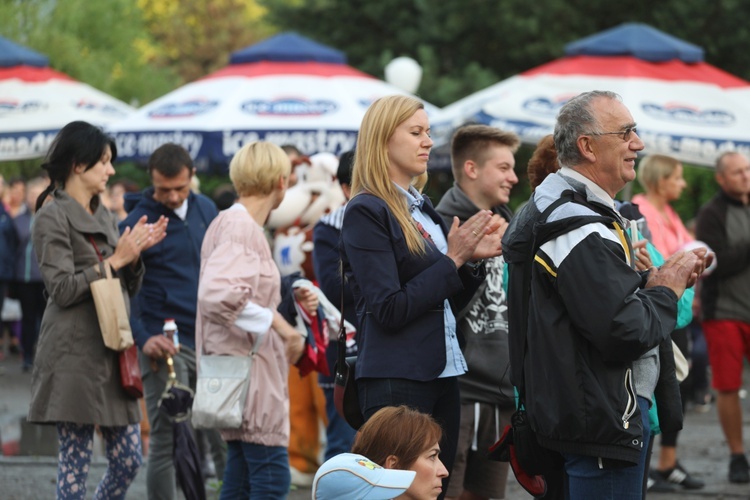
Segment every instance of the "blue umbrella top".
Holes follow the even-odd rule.
[[[607,56],[628,55],[650,62],[661,62],[677,59],[686,63],[696,63],[704,60],[704,52],[702,48],[667,34],[648,25],[640,23],[626,23],[565,45],[565,55],[570,56],[580,55],[599,56]]]
[[[47,67],[49,63],[49,58],[28,48],[15,43],[5,38],[0,37],[0,67],[10,67],[22,65],[41,67]]]
[[[309,61],[338,64],[346,64],[347,60],[345,53],[314,41],[293,32],[287,32],[269,38],[258,43],[236,51],[231,54],[229,64],[235,64],[252,63],[262,61],[291,62],[304,62]]]

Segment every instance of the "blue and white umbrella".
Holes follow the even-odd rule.
[[[128,116],[134,108],[88,85],[50,68],[47,57],[0,37],[0,161],[17,160],[44,156],[51,142],[62,127],[71,121],[82,119],[100,127]]]
[[[203,78],[179,88],[143,107],[131,116],[108,127],[108,131],[115,136],[118,147],[118,159],[146,160],[162,143],[175,142],[185,147],[200,169],[215,168],[224,169],[234,154],[247,142],[265,140],[278,144],[294,144],[306,155],[322,152],[338,154],[354,147],[359,126],[368,106],[382,96],[406,93],[398,88],[348,66],[343,53],[292,33],[276,36],[232,54],[229,65]],[[426,103],[428,113],[436,114],[437,108]]]
[[[438,145],[447,144],[455,127],[467,122],[483,123],[516,132],[524,142],[536,144],[542,136],[552,133],[559,108],[572,97],[590,90],[609,90],[620,94],[638,125],[638,132],[646,146],[645,153],[667,154],[698,165],[713,165],[717,156],[723,151],[736,150],[750,155],[750,83],[703,62],[703,49],[641,24],[625,24],[565,46],[567,56],[507,79],[445,107],[431,125]]]

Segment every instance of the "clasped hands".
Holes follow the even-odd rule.
[[[467,262],[498,256],[502,254],[501,240],[508,226],[508,222],[498,215],[488,210],[482,210],[460,225],[458,217],[454,217],[447,237],[448,247],[447,256],[452,259],[458,268]]]
[[[133,227],[126,227],[119,239],[113,255],[108,259],[110,265],[116,271],[125,265],[135,263],[140,256],[141,252],[146,250],[159,243],[165,238],[168,221],[168,217],[162,216],[154,223],[147,223],[147,216],[143,215]]]
[[[686,289],[692,287],[708,266],[713,262],[714,254],[710,252],[705,248],[698,248],[691,250],[678,252],[669,258],[663,265],[658,268],[652,267],[646,284],[644,288],[649,288],[657,286],[665,286],[673,290],[679,299]]]

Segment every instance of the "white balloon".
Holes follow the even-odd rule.
[[[401,56],[394,59],[385,66],[385,77],[386,81],[410,93],[415,93],[419,87],[422,76],[422,68],[413,58]]]

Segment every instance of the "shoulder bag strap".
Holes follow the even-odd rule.
[[[341,278],[340,309],[340,324],[337,344],[338,342],[337,362],[339,367],[343,367],[346,359],[346,337],[344,311],[344,290],[345,280],[343,270],[343,261],[339,258],[339,271]]]

